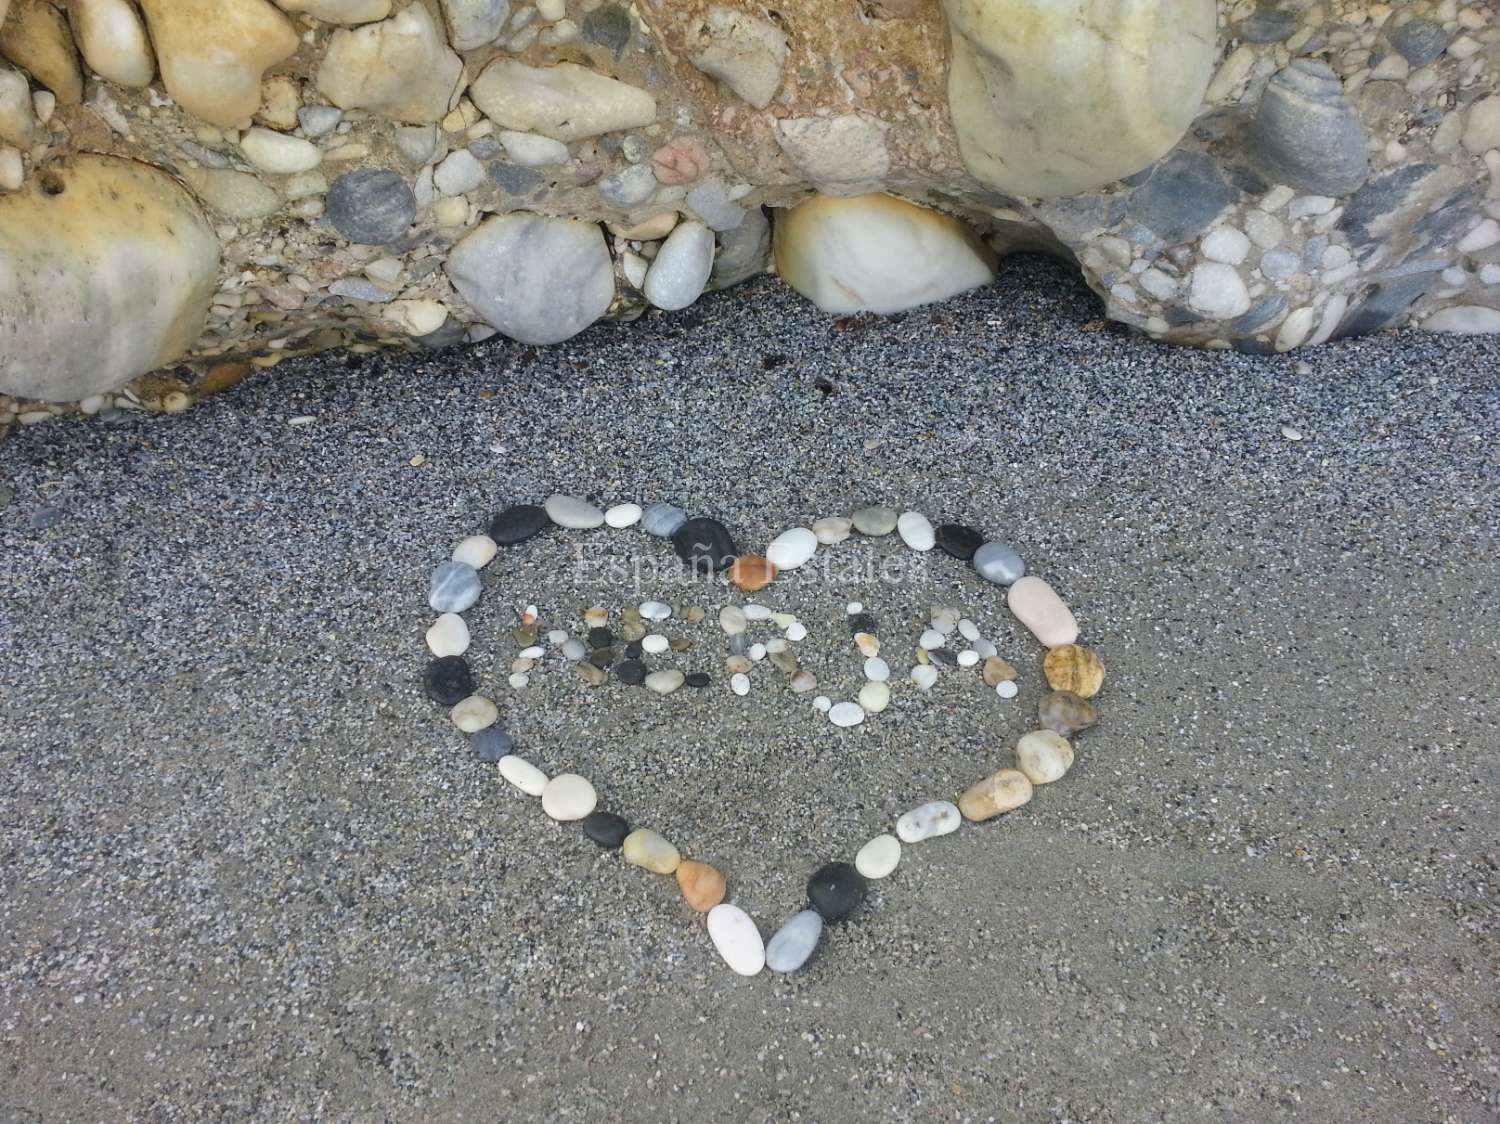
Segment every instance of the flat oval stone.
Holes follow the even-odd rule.
[[[429,604],[434,611],[441,613],[461,613],[476,603],[481,593],[481,582],[473,566],[451,560],[442,563],[434,569],[430,577]]]
[[[498,545],[515,545],[533,537],[549,524],[548,516],[542,507],[530,504],[511,506],[493,517],[488,536]]]
[[[863,673],[868,680],[874,682],[887,682],[890,677],[889,663],[877,655],[865,659],[863,666]]]
[[[730,584],[746,592],[755,592],[770,584],[777,576],[778,568],[765,557],[750,555],[739,555],[729,569],[727,575]]]
[[[626,659],[615,670],[617,678],[623,683],[634,686],[638,686],[644,684],[648,671],[647,665],[637,659]]]
[[[599,846],[609,849],[619,849],[631,830],[626,820],[615,813],[596,810],[584,818],[581,825],[585,835]]]
[[[672,614],[671,606],[662,602],[653,600],[642,602],[639,606],[639,612],[641,617],[646,620],[657,621],[668,619]]]
[[[492,700],[476,694],[468,696],[453,706],[449,716],[456,727],[463,732],[473,734],[491,725],[498,720],[498,709]]]
[[[751,688],[751,684],[748,676],[743,672],[736,672],[731,676],[730,683],[732,692],[739,696],[747,696]]]
[[[818,543],[815,533],[810,529],[803,527],[794,527],[783,532],[772,541],[766,551],[766,557],[778,570],[791,570],[801,566],[810,560],[816,552]]]
[[[443,705],[452,706],[473,694],[475,685],[472,673],[466,661],[458,656],[447,656],[432,660],[425,670],[423,680],[424,690],[433,701]]]
[[[1039,724],[1045,729],[1069,737],[1094,725],[1097,720],[1097,711],[1094,706],[1077,695],[1066,691],[1055,691],[1044,696],[1038,705]]]
[[[818,542],[823,545],[833,545],[845,541],[849,536],[853,525],[852,520],[842,517],[825,517],[814,521],[811,528]]]
[[[882,712],[889,706],[891,694],[889,684],[884,681],[870,681],[863,685],[857,695],[858,704],[866,714],[877,714]]]
[[[473,535],[465,538],[456,545],[451,556],[453,561],[465,563],[477,570],[483,568],[497,554],[497,543],[487,535]]]
[[[941,648],[945,642],[945,636],[939,630],[929,628],[922,633],[919,638],[919,645],[922,649],[931,651]]]
[[[881,649],[879,638],[870,633],[855,633],[854,642],[860,653],[868,658],[877,657]]]
[[[1074,752],[1067,738],[1049,729],[1029,732],[1018,740],[1016,748],[1016,767],[1034,785],[1050,783],[1062,778],[1074,763]]]
[[[684,899],[691,908],[698,912],[707,912],[722,901],[726,891],[726,881],[724,875],[713,866],[694,860],[681,860],[674,873]]]
[[[470,644],[470,633],[464,618],[455,613],[444,613],[435,620],[425,634],[426,643],[434,656],[441,657],[461,656],[466,652]]]
[[[1102,660],[1091,650],[1076,644],[1065,644],[1049,649],[1044,661],[1044,673],[1049,685],[1056,690],[1070,692],[1083,699],[1092,698],[1101,689],[1105,672]]]
[[[1077,642],[1078,628],[1074,615],[1049,584],[1037,577],[1027,576],[1018,579],[1010,587],[1007,600],[1011,612],[1045,646],[1050,648]]]
[[[589,629],[586,637],[588,645],[592,648],[608,647],[614,643],[614,635],[607,627],[596,626]]]
[[[674,669],[651,672],[645,677],[644,684],[650,690],[661,695],[667,695],[679,689],[685,683],[685,676],[682,671]]]
[[[471,744],[478,759],[487,764],[496,763],[515,748],[515,741],[507,732],[495,726],[491,726],[477,732],[471,739]]]
[[[699,672],[693,672],[685,675],[684,679],[685,685],[693,688],[700,689],[708,686],[710,682],[710,678],[707,673]]]
[[[654,633],[646,636],[639,642],[643,652],[647,654],[660,654],[670,650],[670,640],[666,636]]]
[[[963,820],[958,807],[949,801],[932,801],[904,813],[897,821],[896,832],[900,840],[906,843],[912,843],[947,834],[957,830]]]
[[[765,950],[765,967],[780,973],[789,973],[800,969],[808,960],[816,948],[823,929],[823,918],[816,910],[808,909],[796,914],[773,935]]]
[[[980,658],[978,652],[972,649],[967,649],[958,653],[956,659],[958,666],[963,667],[972,667],[978,665]]]
[[[1031,799],[1033,791],[1031,783],[1024,774],[1014,769],[1003,769],[972,786],[960,797],[960,806],[963,816],[973,822],[980,822],[1023,805]]]
[[[719,616],[719,622],[726,634],[733,636],[744,632],[748,626],[748,619],[744,611],[737,606],[727,605],[721,609]]]
[[[608,681],[608,673],[591,659],[586,661],[575,662],[573,666],[576,673],[580,679],[592,686],[602,686]]]
[[[971,560],[973,567],[980,576],[995,584],[1009,586],[1021,578],[1026,571],[1020,555],[1008,545],[997,542],[988,542],[978,549]]]
[[[772,612],[768,607],[758,604],[752,603],[744,606],[743,611],[747,620],[767,620],[772,616]]]
[[[533,796],[541,796],[548,782],[546,775],[533,764],[515,755],[505,755],[498,760],[498,771],[505,780],[524,793]]]
[[[594,811],[597,803],[597,794],[591,783],[584,777],[571,773],[563,773],[554,777],[546,783],[540,795],[544,812],[552,819],[562,822],[581,820]]]
[[[671,536],[674,549],[680,558],[695,569],[718,571],[728,568],[738,554],[738,549],[727,527],[717,520],[705,517],[695,517],[684,522]]]
[[[680,852],[673,844],[654,830],[638,827],[623,839],[623,857],[630,864],[661,874],[672,874],[681,862]]]
[[[587,654],[587,649],[583,642],[575,638],[570,638],[562,644],[561,653],[564,658],[573,661],[583,660]]]
[[[985,542],[983,535],[978,531],[970,527],[956,524],[941,524],[935,530],[935,540],[937,548],[950,556],[966,562],[972,560],[976,553]]]
[[[806,694],[816,689],[818,684],[815,675],[806,669],[799,669],[792,675],[789,685],[791,691],[796,694]]]
[[[1019,692],[1019,688],[1016,682],[1012,680],[1002,680],[995,685],[996,694],[1003,699],[1011,699],[1016,697]]]
[[[876,880],[886,877],[894,871],[899,863],[901,855],[901,843],[895,836],[887,833],[874,837],[861,847],[855,858],[855,869],[867,879]]]
[[[390,170],[366,168],[347,173],[335,179],[325,198],[325,215],[330,224],[353,243],[369,245],[384,245],[400,239],[415,220],[418,208],[415,195],[402,176]]]
[[[829,720],[836,726],[843,727],[850,727],[855,726],[863,722],[866,713],[859,704],[847,701],[835,703],[828,713]]]
[[[854,512],[850,521],[854,529],[867,536],[878,537],[888,535],[897,528],[898,514],[893,508],[875,505],[863,508]]]
[[[920,690],[930,690],[936,683],[939,677],[938,669],[933,665],[918,665],[911,668],[910,677]]]
[[[613,506],[605,511],[604,516],[605,523],[612,528],[620,529],[634,525],[642,518],[643,510],[640,505],[633,503],[622,503]]]
[[[659,502],[648,505],[641,516],[640,525],[642,530],[656,537],[669,538],[686,522],[688,517],[682,509],[672,504]]]
[[[711,941],[728,966],[737,974],[748,977],[758,974],[766,963],[766,953],[763,940],[753,920],[740,908],[731,904],[718,904],[710,910],[707,917],[707,928]]]
[[[908,547],[919,552],[931,551],[935,544],[935,532],[933,526],[926,516],[916,512],[905,512],[898,517],[897,526],[898,534]]]
[[[850,863],[836,861],[827,863],[816,871],[809,880],[807,890],[810,904],[827,922],[837,923],[846,917],[864,901],[868,888],[867,880]]]
[[[591,529],[602,525],[604,521],[604,513],[598,507],[579,497],[554,494],[545,501],[544,510],[552,522],[561,527],[575,529]]]

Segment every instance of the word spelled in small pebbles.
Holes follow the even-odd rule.
[[[900,840],[906,843],[914,843],[930,838],[945,835],[957,830],[963,820],[959,810],[951,801],[932,801],[906,812],[896,822],[896,832]]]
[[[631,830],[626,820],[618,814],[605,811],[594,811],[584,818],[581,825],[585,835],[599,846],[609,849],[619,849]]]
[[[1063,736],[1051,730],[1044,729],[1028,733],[1019,739],[1016,746],[1016,767],[1034,785],[1050,783],[1062,778],[1073,765],[1075,755],[1070,742]]]
[[[640,505],[633,503],[621,503],[608,508],[604,513],[605,522],[609,527],[618,529],[632,526],[642,518],[643,510]]]
[[[452,706],[473,694],[475,685],[472,673],[466,661],[458,656],[447,656],[432,660],[425,670],[423,679],[424,689],[430,698],[442,705]]]
[[[585,818],[596,808],[597,794],[591,783],[584,777],[571,773],[562,773],[549,780],[541,792],[542,810],[552,819],[562,822],[577,821]]]
[[[713,866],[693,860],[684,860],[679,863],[674,873],[684,899],[694,911],[705,913],[722,902],[726,891],[726,881],[724,875]]]
[[[738,553],[738,549],[727,527],[717,520],[705,517],[696,517],[686,521],[670,537],[677,556],[696,570],[720,571],[729,568]]]
[[[774,580],[778,572],[777,566],[764,557],[752,555],[739,555],[729,569],[727,575],[729,583],[745,592],[755,592],[764,588]]]
[[[853,727],[863,722],[865,715],[865,711],[858,703],[843,701],[833,705],[828,714],[829,719],[835,726],[844,727]]]
[[[852,864],[836,861],[827,863],[816,871],[809,880],[807,890],[810,905],[827,921],[833,923],[841,921],[864,901],[868,888],[867,880]]]
[[[677,869],[681,861],[680,853],[675,845],[653,830],[639,827],[627,835],[623,841],[623,857],[627,862],[647,870],[664,875],[671,874]]]
[[[825,517],[817,520],[813,523],[811,528],[819,543],[823,545],[835,545],[844,541],[849,537],[853,525],[852,520],[842,517]]]
[[[1014,769],[1003,769],[976,783],[962,794],[959,803],[963,816],[973,822],[981,822],[1019,807],[1030,801],[1033,793],[1032,784],[1024,774]]]
[[[1074,644],[1065,644],[1049,649],[1044,661],[1044,671],[1048,684],[1055,690],[1070,692],[1084,699],[1092,698],[1102,687],[1105,671],[1102,660],[1090,649]]]
[[[875,537],[885,536],[896,530],[899,516],[894,509],[882,506],[870,506],[854,512],[851,521],[854,529],[865,535]]]
[[[671,606],[663,602],[651,600],[643,602],[638,606],[640,615],[644,620],[659,621],[670,618],[672,614]]]
[[[729,967],[737,974],[748,977],[758,974],[766,965],[766,952],[763,939],[753,920],[740,908],[731,904],[718,904],[710,910],[707,917],[707,930],[714,946]]]
[[[649,505],[642,514],[640,522],[641,529],[651,535],[661,538],[670,538],[687,520],[687,514],[680,508],[671,504],[658,502]]]
[[[806,963],[816,948],[823,929],[823,918],[816,910],[808,909],[797,913],[776,932],[766,946],[765,957],[765,966],[774,972],[789,973],[798,970]]]
[[[1017,619],[1031,631],[1038,641],[1049,648],[1076,643],[1079,628],[1072,612],[1047,582],[1034,576],[1027,576],[1019,579],[1010,586],[1007,596],[1008,606]]]
[[[979,548],[971,560],[975,570],[983,578],[995,584],[1008,586],[1019,580],[1025,573],[1024,563],[1016,551],[1004,543],[989,542]]]
[[[480,596],[481,584],[476,570],[468,564],[449,560],[437,566],[430,575],[429,604],[434,611],[441,613],[461,613],[474,605]]]
[[[892,873],[899,863],[901,855],[901,842],[892,834],[882,834],[873,838],[861,847],[855,858],[855,869],[867,879],[874,880],[882,879]]]
[[[1055,691],[1045,695],[1038,705],[1039,724],[1044,728],[1067,737],[1090,727],[1097,721],[1097,710],[1091,703],[1068,691]]]
[[[515,748],[515,742],[512,736],[495,726],[491,726],[477,732],[471,739],[471,744],[479,761],[486,763],[496,763]]]
[[[455,547],[451,556],[452,560],[469,565],[477,570],[483,568],[497,554],[497,543],[487,535],[471,535],[460,541]]]
[[[533,796],[541,796],[548,782],[546,775],[533,764],[515,755],[507,755],[498,760],[498,770],[503,779],[524,793]]]
[[[561,527],[576,529],[593,529],[604,523],[605,515],[598,507],[579,497],[554,494],[545,501],[544,510],[553,523]]]
[[[797,527],[786,530],[770,543],[766,551],[766,558],[779,570],[790,570],[802,566],[814,556],[818,543],[815,533],[810,529],[802,527]]]
[[[891,694],[889,684],[883,681],[871,681],[864,684],[858,693],[857,700],[860,707],[868,714],[877,714],[882,712],[889,706]]]
[[[461,656],[466,652],[470,644],[470,633],[464,618],[455,613],[444,613],[436,619],[426,632],[426,642],[433,655],[438,657]]]
[[[499,513],[493,518],[489,531],[489,537],[498,545],[515,545],[532,538],[550,523],[546,511],[538,505],[525,504],[513,506]]]
[[[897,524],[897,530],[904,543],[913,550],[924,552],[931,550],[935,544],[935,532],[933,526],[926,516],[916,512],[907,512],[900,515]]]
[[[675,669],[669,669],[649,673],[644,680],[644,685],[650,690],[660,695],[667,695],[677,690],[684,685],[686,677],[682,671]]]
[[[985,541],[981,533],[971,527],[955,524],[941,524],[935,530],[936,547],[945,553],[961,561],[971,561]]]

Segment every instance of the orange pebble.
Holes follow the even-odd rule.
[[[754,592],[765,588],[777,575],[779,569],[765,557],[752,555],[741,555],[734,561],[728,572],[728,578],[731,584],[746,592]]]
[[[726,890],[726,881],[724,875],[710,865],[693,860],[683,860],[676,869],[675,876],[685,900],[696,912],[707,912],[723,900]]]

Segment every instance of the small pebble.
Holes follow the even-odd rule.
[[[477,570],[482,569],[497,553],[497,543],[487,535],[474,535],[465,538],[456,545],[452,554],[452,560],[466,564]]]
[[[769,643],[766,647],[771,664],[787,675],[792,675],[797,671],[799,666],[797,656],[784,648],[772,650]]]
[[[804,527],[796,527],[785,531],[772,541],[767,548],[765,557],[776,570],[790,570],[798,568],[812,559],[819,544],[816,536],[812,530]]]
[[[881,645],[878,637],[870,633],[855,633],[854,642],[860,653],[868,658],[875,658],[881,650]]]
[[[782,637],[776,637],[765,642],[765,648],[768,653],[773,655],[789,651],[789,641]]]
[[[695,517],[686,521],[673,533],[671,540],[675,553],[696,572],[721,572],[732,565],[738,553],[738,548],[728,528],[721,521],[705,517]]]
[[[685,674],[679,670],[671,669],[649,673],[645,678],[644,684],[647,688],[660,695],[667,695],[679,689],[685,683]]]
[[[858,704],[867,714],[875,714],[883,712],[888,706],[890,701],[890,688],[888,682],[878,681],[870,681],[863,685],[857,695]]]
[[[983,680],[987,686],[995,686],[1002,682],[1016,679],[1017,671],[1009,662],[997,656],[991,656],[986,659],[982,671]]]
[[[1025,572],[1024,563],[1018,554],[1008,545],[996,542],[989,542],[980,547],[973,557],[971,563],[980,576],[993,583],[1001,585],[1010,585],[1021,578]]]
[[[596,808],[597,795],[593,786],[585,777],[571,773],[562,773],[548,781],[540,794],[543,811],[551,818],[559,822],[582,820]]]
[[[858,725],[863,722],[866,713],[858,703],[843,701],[833,705],[828,714],[830,721],[836,726],[847,728]]]
[[[707,919],[707,930],[714,946],[729,967],[737,974],[749,977],[758,974],[766,964],[766,952],[763,940],[753,920],[740,908],[731,904],[718,904],[709,911]]]
[[[789,685],[791,692],[798,694],[805,694],[817,688],[817,680],[814,674],[805,669],[799,669],[792,675]]]
[[[528,540],[550,524],[544,508],[528,504],[513,506],[494,516],[489,531],[489,537],[498,545],[513,545]]]
[[[742,611],[748,621],[760,621],[770,619],[772,612],[768,607],[758,604],[752,603],[744,606]]]
[[[945,636],[936,629],[929,628],[922,633],[919,639],[920,648],[931,651],[941,648],[945,642]]]
[[[978,550],[984,543],[984,539],[980,532],[970,527],[956,524],[942,524],[935,529],[935,540],[937,547],[945,553],[961,561],[970,561]]]
[[[931,550],[935,544],[935,532],[933,526],[926,516],[916,512],[906,512],[901,514],[897,522],[897,530],[902,540],[913,550],[924,552]]]
[[[882,834],[870,840],[860,848],[855,858],[855,869],[867,879],[876,880],[889,876],[896,868],[901,858],[901,842],[892,834]]]
[[[1003,680],[995,685],[995,689],[998,696],[1003,699],[1011,699],[1016,697],[1019,692],[1018,684],[1012,680]]]
[[[958,807],[951,802],[939,800],[927,803],[905,812],[896,822],[896,833],[901,841],[908,844],[947,834],[957,830],[963,820]]]
[[[842,517],[825,517],[817,520],[812,524],[811,528],[819,543],[823,545],[834,545],[844,541],[849,537],[853,525],[850,519]]]
[[[725,664],[726,670],[733,674],[749,673],[753,666],[752,662],[746,655],[734,654],[726,659]]]
[[[979,654],[982,659],[987,659],[996,655],[998,650],[995,644],[987,639],[982,637],[975,639],[972,643],[973,649]]]
[[[706,618],[706,611],[700,606],[695,605],[688,608],[684,617],[690,625],[700,623]]]
[[[1053,691],[1043,697],[1038,704],[1039,723],[1043,728],[1068,737],[1091,727],[1097,720],[1097,710],[1091,703],[1068,691]]]
[[[496,726],[491,726],[477,732],[471,739],[471,745],[478,759],[485,763],[496,763],[503,757],[511,753],[515,746],[515,741],[509,734]]]
[[[672,615],[671,606],[659,601],[643,601],[639,607],[639,614],[644,620],[659,621],[667,619]]]
[[[1019,621],[1029,629],[1039,642],[1049,648],[1076,643],[1079,628],[1072,612],[1047,582],[1033,576],[1019,578],[1010,586],[1007,596],[1009,608]]]
[[[480,596],[481,584],[476,570],[468,564],[449,560],[437,566],[431,574],[429,589],[429,605],[435,611],[441,613],[461,613],[474,605]]]
[[[475,686],[471,670],[466,661],[461,656],[445,656],[430,661],[424,672],[424,688],[429,697],[441,705],[453,706],[472,694]]]
[[[604,522],[613,529],[625,528],[633,525],[641,519],[643,511],[640,505],[633,503],[623,503],[612,506],[604,512]]]
[[[585,625],[591,628],[602,627],[608,623],[609,613],[606,608],[595,606],[584,611],[583,618]]]
[[[778,575],[778,566],[765,557],[750,555],[739,555],[731,565],[726,574],[729,583],[744,592],[756,592],[768,586]]]
[[[526,688],[529,684],[529,675],[523,672],[514,672],[508,676],[507,682],[512,689],[519,690]]]
[[[748,676],[742,672],[737,672],[731,676],[730,683],[732,691],[737,695],[742,696],[748,695],[751,684]]]
[[[1084,699],[1092,698],[1101,689],[1105,673],[1103,662],[1094,652],[1076,644],[1066,644],[1049,649],[1044,661],[1044,673],[1050,686],[1056,690],[1070,692]]]
[[[533,764],[515,755],[507,755],[500,758],[497,764],[500,775],[514,787],[531,796],[541,796],[548,782],[546,775]]]
[[[583,660],[574,663],[575,672],[584,682],[592,686],[603,686],[608,680],[608,673],[596,664],[590,661]]]
[[[961,618],[957,623],[958,630],[961,636],[972,642],[980,639],[981,634],[977,625],[970,618]]]
[[[863,612],[864,608],[863,603],[856,601],[851,601],[846,606],[846,613],[851,616],[858,614]]]
[[[848,616],[848,623],[851,635],[857,635],[861,633],[875,634],[877,627],[877,622],[872,614],[862,610]]]
[[[732,636],[744,632],[748,626],[746,616],[743,610],[737,606],[729,605],[720,610],[719,621],[725,633]]]
[[[840,922],[863,902],[868,890],[867,880],[853,865],[846,862],[836,861],[827,863],[816,871],[808,881],[807,892],[810,904],[828,923]]]
[[[427,645],[434,656],[443,657],[462,656],[469,648],[471,639],[469,630],[463,618],[455,613],[444,613],[430,626],[425,635]]]
[[[774,972],[789,973],[798,970],[806,963],[816,948],[823,929],[823,918],[816,910],[808,909],[797,913],[773,935],[765,950],[765,966]]]
[[[647,665],[637,659],[626,659],[615,670],[617,678],[623,683],[634,686],[638,686],[644,684],[648,671]]]
[[[702,672],[693,672],[685,675],[684,680],[685,685],[693,688],[700,689],[708,686],[711,680],[709,674]]]
[[[554,494],[545,501],[543,507],[550,520],[560,527],[576,529],[591,529],[599,526],[605,522],[604,513],[594,505],[579,497]]]
[[[642,651],[648,654],[659,654],[670,650],[670,640],[662,634],[653,633],[646,636],[639,643]]]
[[[543,656],[545,651],[542,647],[533,645],[522,649],[518,654],[519,658],[535,660],[539,659]]]
[[[939,674],[937,668],[931,665],[919,665],[912,668],[909,676],[919,689],[926,691],[936,684]]]
[[[1031,732],[1021,737],[1016,744],[1016,767],[1034,785],[1050,783],[1062,778],[1072,766],[1074,761],[1074,751],[1067,738],[1049,729],[1044,729]]]
[[[890,669],[888,663],[878,656],[871,656],[864,661],[863,668],[863,673],[868,680],[876,682],[886,682],[890,677]]]
[[[853,513],[851,522],[854,529],[865,535],[877,537],[888,535],[897,528],[898,514],[893,508],[878,506],[870,506],[859,510]]]
[[[587,654],[587,649],[583,642],[575,638],[570,638],[562,644],[561,654],[567,659],[573,661],[583,660]]]
[[[799,621],[794,621],[786,630],[784,635],[787,640],[794,642],[799,642],[805,639],[808,635],[808,631],[804,625]]]
[[[825,695],[820,695],[815,697],[812,704],[815,709],[822,713],[827,713],[831,708],[833,704],[831,698]]]
[[[949,607],[934,605],[930,609],[930,617],[931,627],[945,636],[950,636],[957,628],[960,617],[956,609]]]
[[[752,660],[758,662],[764,659],[768,653],[765,645],[761,643],[755,643],[749,647],[748,654]]]
[[[584,818],[581,825],[585,835],[599,846],[609,849],[619,849],[630,832],[630,828],[626,820],[617,814],[605,811],[594,811]]]
[[[957,665],[963,667],[971,667],[978,664],[980,658],[978,652],[972,649],[967,649],[958,653],[956,657]]]
[[[958,666],[958,654],[948,649],[942,648],[932,650],[928,653],[932,661],[948,666]]]
[[[680,851],[674,845],[654,830],[639,828],[632,831],[623,841],[623,858],[629,863],[653,872],[665,875],[674,873],[681,861]]]
[[[685,901],[695,911],[705,913],[723,901],[727,886],[724,875],[713,866],[694,860],[684,860],[679,863],[674,872],[677,883]]]
[[[1021,806],[1031,799],[1033,791],[1032,784],[1024,774],[1014,769],[1003,769],[972,786],[961,795],[959,803],[963,816],[973,822],[980,822]]]
[[[687,515],[681,508],[665,503],[654,503],[646,507],[640,518],[641,529],[652,536],[669,539],[687,520]]]
[[[537,638],[537,631],[533,625],[521,625],[512,629],[511,635],[517,644],[524,648],[534,646]]]

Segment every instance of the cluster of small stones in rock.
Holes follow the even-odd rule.
[[[707,935],[728,966],[741,975],[799,970],[817,947],[824,925],[843,921],[864,901],[870,883],[894,872],[904,847],[951,833],[965,820],[983,822],[1029,803],[1035,787],[1061,779],[1074,764],[1073,738],[1098,720],[1092,700],[1104,684],[1104,664],[1094,652],[1078,644],[1078,626],[1071,611],[1045,581],[1028,574],[1015,549],[959,524],[934,525],[923,514],[873,506],[784,531],[759,556],[740,553],[728,528],[710,517],[690,518],[676,505],[621,503],[604,510],[578,497],[554,495],[543,505],[517,504],[494,517],[487,534],[469,535],[430,575],[427,604],[440,615],[427,630],[426,693],[449,710],[454,726],[472,736],[474,752],[520,792],[540,798],[543,812],[557,822],[579,822],[587,837],[602,847],[621,850],[626,862],[659,874],[674,874],[685,902],[707,916]],[[525,542],[550,525],[584,531],[606,525],[620,529],[638,525],[649,535],[669,540],[679,558],[697,571],[720,575],[741,592],[757,592],[812,560],[820,546],[833,546],[855,533],[878,540],[895,532],[908,548],[924,553],[935,549],[971,565],[980,577],[1007,590],[1008,609],[1047,649],[1043,670],[1051,691],[1038,703],[1038,727],[1016,741],[1013,763],[967,788],[956,800],[932,800],[911,809],[860,848],[852,862],[827,862],[808,879],[808,904],[766,941],[751,917],[726,899],[728,879],[712,865],[684,857],[678,847],[654,830],[634,827],[617,812],[602,810],[594,783],[571,771],[550,778],[519,754],[494,701],[479,692],[465,656],[472,640],[463,615],[482,595],[480,572],[502,549]],[[683,686],[708,687],[708,673],[649,668],[644,657],[691,650],[691,641],[651,630],[674,616],[667,602],[647,600],[624,610],[617,638],[604,607],[583,612],[584,640],[558,628],[541,635],[536,606],[526,606],[512,636],[522,647],[512,666],[509,686],[522,691],[547,653],[543,638],[592,686],[604,685],[613,667],[617,681],[668,696]],[[805,696],[817,687],[816,679],[799,665],[790,645],[807,637],[806,626],[795,617],[754,602],[721,608],[718,620],[732,647],[726,665],[733,693],[748,694],[752,666],[765,659],[785,675],[792,693]],[[937,683],[939,665],[976,669],[1003,699],[1016,697],[1015,673],[973,621],[949,606],[933,606],[909,678],[923,692]],[[891,668],[881,656],[876,620],[860,602],[846,605],[847,622],[866,680],[855,702],[819,696],[812,703],[836,727],[853,727],[889,706]],[[765,644],[747,640],[750,625],[766,621],[783,632]],[[682,613],[688,624],[700,624],[709,614],[700,605]],[[948,645],[955,634],[966,646],[956,652]],[[618,642],[624,641],[623,661],[616,663]]]

